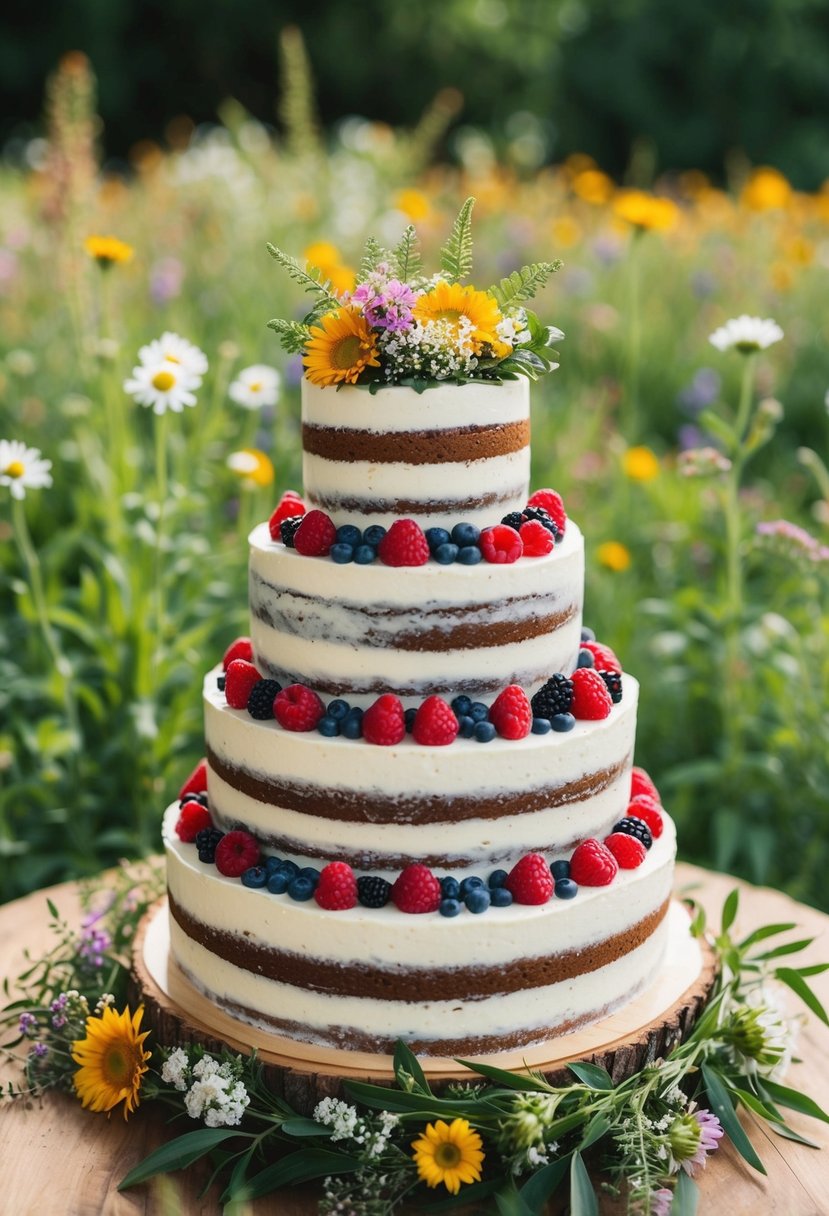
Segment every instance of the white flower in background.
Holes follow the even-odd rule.
[[[274,466],[267,454],[259,449],[250,448],[239,450],[230,454],[227,458],[226,463],[227,467],[242,479],[243,485],[247,488],[266,487],[273,484],[275,476]]]
[[[28,447],[23,442],[16,440],[0,440],[0,486],[8,486],[13,497],[20,500],[25,498],[26,489],[37,489],[52,486],[52,478],[49,471],[52,466],[52,461],[42,459],[40,450]]]
[[[154,367],[159,364],[167,362],[179,367],[183,373],[200,379],[208,370],[208,361],[205,353],[192,343],[178,335],[169,331],[139,350],[139,360],[142,365]],[[197,382],[193,387],[199,387]]]
[[[257,410],[265,406],[273,406],[278,402],[281,378],[277,370],[267,365],[254,365],[242,370],[229,386],[228,393],[232,401],[246,409]]]
[[[709,336],[709,342],[723,352],[735,347],[740,353],[748,354],[767,348],[783,338],[784,334],[779,325],[773,319],[763,319],[743,314],[735,319],[731,319]]]
[[[138,404],[152,408],[157,415],[162,415],[169,409],[175,412],[182,412],[184,406],[196,406],[196,397],[193,391],[202,383],[198,376],[185,372],[182,366],[164,360],[154,364],[139,363],[133,370],[132,377],[124,381],[124,389]]]

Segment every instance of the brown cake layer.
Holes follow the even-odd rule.
[[[353,512],[357,514],[385,514],[401,517],[412,515],[446,515],[456,513],[459,522],[465,513],[473,509],[493,508],[493,522],[497,522],[498,507],[526,497],[526,485],[522,482],[514,487],[503,487],[500,491],[474,495],[474,499],[443,499],[383,498],[326,493],[306,488],[306,499],[315,507],[331,512]]]
[[[302,430],[303,451],[336,462],[401,463],[411,465],[431,465],[447,463],[462,463],[502,456],[524,449],[530,443],[530,424],[528,418],[513,422],[429,430],[378,433],[373,431],[303,423]]]
[[[416,697],[422,699],[433,694],[451,698],[461,694],[471,694],[474,700],[490,694],[496,694],[503,690],[505,682],[501,676],[473,675],[466,679],[454,679],[443,682],[433,678],[425,679],[421,682],[398,682],[391,686],[389,679],[362,681],[329,680],[315,674],[312,681],[314,689],[318,694],[336,697],[378,696],[390,692],[400,697]],[[262,674],[278,680],[283,685],[297,681],[298,674],[276,666],[260,657],[256,665]],[[549,672],[545,671],[514,672],[513,682],[526,687],[543,680]]]

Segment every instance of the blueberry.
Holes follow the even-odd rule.
[[[489,714],[489,709],[483,702],[472,702],[467,712],[468,716],[472,718],[474,722],[478,722],[487,721]]]
[[[507,871],[501,869],[497,869],[491,873],[488,880],[488,885],[491,890],[497,888],[503,888],[508,877]]]
[[[442,916],[451,918],[457,916],[461,909],[461,904],[457,899],[449,898],[445,898],[440,901],[439,911]]]
[[[320,877],[320,872],[317,868],[310,866],[301,869],[298,877],[308,878],[314,885],[314,888],[319,883]]]
[[[353,559],[356,564],[370,564],[376,559],[377,551],[373,546],[364,543],[356,546],[354,549]]]
[[[285,873],[289,881],[298,876],[300,869],[298,865],[290,860],[286,859],[281,862],[277,872]]]
[[[481,743],[487,743],[493,740],[496,735],[496,728],[491,722],[485,721],[476,722],[474,738]]]
[[[506,887],[500,886],[501,887],[490,888],[489,892],[491,905],[494,907],[503,907],[510,906],[514,900],[511,892]]]
[[[226,675],[221,675],[217,677],[216,685],[217,683],[217,689],[221,692],[225,690],[226,679]]]
[[[489,908],[491,900],[490,892],[483,886],[471,889],[466,895],[465,898],[466,907],[471,913],[478,914],[485,912]]]
[[[580,649],[578,656],[577,665],[578,668],[595,668],[595,658],[591,651],[584,649]]]
[[[542,735],[550,732],[551,728],[551,720],[541,717],[534,717],[532,723],[532,734]]]
[[[459,735],[463,738],[472,738],[475,734],[475,729],[477,724],[474,719],[467,715],[463,715],[458,719],[459,725]]]
[[[472,524],[462,522],[454,526],[451,533],[452,540],[460,548],[472,546],[477,546],[480,536],[480,529]]]
[[[594,631],[588,627],[582,627],[581,632],[581,642],[591,641],[591,642],[596,640],[596,636]]]
[[[336,721],[340,721],[345,718],[351,707],[348,702],[342,699],[335,699],[328,704],[326,715]]]
[[[404,711],[404,721],[406,730],[409,734],[412,731],[417,712],[417,708],[411,707]]]
[[[313,896],[315,884],[308,878],[300,875],[294,878],[289,884],[287,889],[290,897],[297,901],[307,901]]]
[[[347,738],[352,739],[358,739],[362,737],[362,724],[363,710],[353,706],[346,715],[341,724],[341,734]]]
[[[346,564],[353,561],[354,553],[354,547],[348,544],[337,542],[330,547],[330,556],[333,561],[338,564]]]
[[[268,880],[268,873],[264,866],[259,865],[249,868],[242,873],[241,877],[241,881],[244,886],[251,888],[257,888],[264,887]]]
[[[563,878],[555,882],[555,897],[561,899],[570,899],[576,896],[578,892],[578,886],[571,878]]]
[[[452,564],[457,560],[459,552],[458,546],[452,543],[446,543],[433,551],[433,555],[436,561],[440,564],[447,565]]]
[[[562,859],[551,863],[550,868],[553,879],[557,882],[563,879],[569,879],[570,873],[570,865],[569,861]]]
[[[287,889],[290,881],[288,875],[279,868],[267,878],[267,888],[270,893],[275,894],[283,894]]]
[[[340,733],[340,722],[329,715],[324,715],[319,721],[317,725],[318,733],[325,737],[337,737]]]
[[[376,549],[379,545],[381,541],[386,534],[386,528],[380,525],[371,525],[363,531],[363,542],[371,546]]]
[[[273,875],[283,864],[282,859],[277,856],[270,856],[265,859],[265,868],[269,876]]]
[[[440,880],[441,892],[444,898],[457,900],[460,895],[460,885],[457,879],[452,876],[446,876]]]
[[[468,893],[474,889],[485,887],[484,880],[477,876],[470,876],[463,879],[460,884],[460,892],[461,898],[465,898]]]
[[[574,716],[569,713],[559,713],[554,715],[551,720],[552,730],[558,732],[567,732],[573,729],[576,721]]]
[[[458,548],[457,563],[470,566],[481,562],[483,556],[481,550],[477,546],[469,545]]]
[[[354,548],[360,544],[362,540],[362,534],[360,529],[353,525],[346,524],[339,527],[336,533],[336,539],[337,543],[348,545]]]
[[[450,534],[446,529],[438,527],[430,527],[425,532],[425,536],[431,552],[434,553],[436,549],[450,542]]]
[[[462,716],[468,715],[472,702],[468,696],[461,694],[452,699],[451,703],[451,707],[453,711],[458,718]]]

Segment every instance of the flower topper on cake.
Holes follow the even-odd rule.
[[[557,328],[543,325],[525,305],[560,266],[559,261],[528,264],[484,291],[463,283],[472,271],[471,215],[475,199],[467,198],[440,253],[440,273],[429,276],[423,272],[415,227],[409,224],[394,250],[384,250],[373,237],[367,240],[355,291],[338,293],[317,267],[301,264],[270,243],[268,251],[316,300],[303,322],[275,318],[269,322],[288,353],[302,353],[307,380],[318,386],[367,385],[373,393],[385,385],[405,385],[420,392],[439,382],[500,381],[522,375],[535,379],[557,367],[551,347],[565,335]]]

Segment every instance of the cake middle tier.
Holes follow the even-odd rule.
[[[531,695],[556,671],[571,672],[577,663],[582,619],[584,575],[584,541],[577,526],[569,520],[565,538],[545,557],[523,558],[510,565],[444,566],[432,561],[420,567],[395,568],[382,565],[339,565],[327,558],[304,557],[272,539],[265,523],[251,533],[249,598],[254,661],[261,673],[285,683],[302,682],[324,697],[343,697],[363,706],[387,691],[419,701],[432,694],[490,699],[510,683],[518,683]]]

